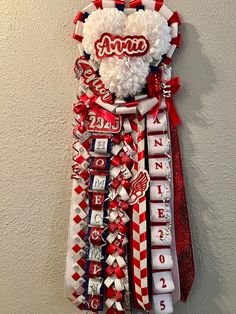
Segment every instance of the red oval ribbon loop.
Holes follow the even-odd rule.
[[[112,163],[113,166],[117,167],[121,164],[121,160],[122,161],[120,156],[116,155],[118,156],[114,156],[114,158],[113,158],[111,163]]]
[[[122,210],[125,211],[129,209],[129,206],[127,202],[123,201],[121,201],[119,205]]]
[[[124,136],[124,141],[131,146],[133,144],[133,140],[132,136],[128,133],[127,132]]]

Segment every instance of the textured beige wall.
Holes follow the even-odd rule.
[[[38,1],[26,0],[0,0],[0,99],[1,163],[0,167],[1,187],[0,219],[1,223],[0,294],[0,314],[70,314],[78,312],[64,297],[63,282],[71,188],[70,176],[72,105],[79,85],[73,76],[73,63],[77,55],[76,43],[70,38],[73,30],[72,18],[83,2],[78,0],[42,0]],[[178,109],[184,123],[180,132],[187,189],[192,225],[193,241],[196,263],[196,281],[187,305],[180,304],[176,306],[176,314],[236,314],[236,298],[235,245],[236,241],[235,206],[235,128],[236,102],[235,79],[236,65],[235,60],[236,40],[236,4],[235,0],[220,1],[186,0],[176,1],[172,0],[167,3],[181,12],[183,19],[182,31],[184,38],[183,48],[176,54],[175,67],[176,73],[181,75],[184,87],[177,98]]]

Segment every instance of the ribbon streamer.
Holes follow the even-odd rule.
[[[79,122],[82,123],[88,114],[89,110],[92,110],[96,115],[101,117],[108,121],[112,124],[116,123],[115,122],[116,115],[104,109],[99,105],[96,102],[98,98],[94,93],[91,97],[86,96],[88,95],[87,94],[83,94],[78,98],[79,102],[75,104],[74,109],[75,113],[80,115],[80,117]]]
[[[181,124],[181,121],[176,111],[172,97],[174,95],[177,93],[181,86],[179,77],[177,77],[173,78],[166,82],[162,82],[161,76],[162,76],[161,70],[156,73],[151,73],[148,79],[147,83],[148,85],[149,97],[152,98],[156,97],[158,101],[154,108],[152,108],[151,113],[153,114],[153,118],[156,119],[163,99],[164,97],[166,105],[170,118],[172,122],[175,127],[180,124]]]

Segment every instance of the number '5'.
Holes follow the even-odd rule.
[[[165,310],[166,306],[165,307],[165,303],[164,300],[160,301],[160,308],[162,311]]]

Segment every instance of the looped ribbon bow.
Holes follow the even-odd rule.
[[[112,276],[114,273],[118,279],[120,279],[124,277],[125,275],[123,270],[120,266],[116,265],[116,267],[115,267],[111,265],[109,265],[106,269],[106,273],[108,276]]]
[[[114,232],[117,228],[121,234],[125,234],[128,230],[128,229],[121,217],[118,217],[116,220],[119,222],[114,221],[110,223],[109,224],[108,228],[111,233],[115,233]]]
[[[137,150],[137,145],[134,141],[130,133],[126,133],[124,134],[118,133],[120,134],[116,134],[112,139],[112,142],[118,145],[120,145],[120,143],[123,143],[122,147],[123,149],[122,153],[119,154],[119,158],[121,158],[123,164],[127,164],[126,165],[130,170],[130,166],[132,169],[133,162],[131,158],[129,156],[133,155]]]
[[[116,309],[117,308],[111,307],[107,310],[106,314],[125,314],[125,311],[121,311]]]
[[[119,201],[115,199],[113,200],[111,200],[109,204],[110,209],[112,210],[116,210],[118,206],[119,207],[125,212],[126,211],[130,208],[128,203],[124,201]]]
[[[121,302],[117,302],[115,298],[111,298],[113,299],[107,299],[106,304],[108,308],[108,311],[107,309],[106,314],[125,314],[125,312],[121,304]]]
[[[116,116],[113,113],[109,112],[96,103],[96,101],[98,97],[94,94],[90,97],[87,96],[87,94],[84,94],[77,98],[79,99],[78,103],[76,103],[74,107],[74,111],[75,113],[80,115],[78,122],[81,123],[84,121],[89,111],[89,110],[93,111],[96,115],[101,117],[108,121],[112,124],[114,124]]]
[[[121,310],[121,303],[119,303],[123,301],[123,293],[120,291],[118,291],[111,286],[108,289],[107,287],[106,296],[109,300],[108,302],[111,307],[108,309],[107,313],[111,314],[120,313],[124,313],[126,312],[122,311],[117,310],[117,304],[120,309]]]
[[[164,96],[166,105],[170,118],[174,126],[175,127],[180,124],[181,124],[181,121],[175,108],[172,96],[177,93],[181,86],[179,77],[177,77],[173,78],[166,82],[162,82],[161,79],[161,71],[157,72],[159,73],[151,73],[148,79],[148,87],[149,97],[152,98],[156,97],[158,99],[158,103],[155,106],[151,111],[152,115],[153,113],[153,118],[156,119],[160,108],[161,102]]]
[[[126,252],[124,247],[122,243],[123,242],[123,238],[122,241],[118,241],[118,243],[112,243],[108,246],[107,251],[108,254],[111,255],[115,253],[116,252],[119,254],[117,255],[123,256]]]

